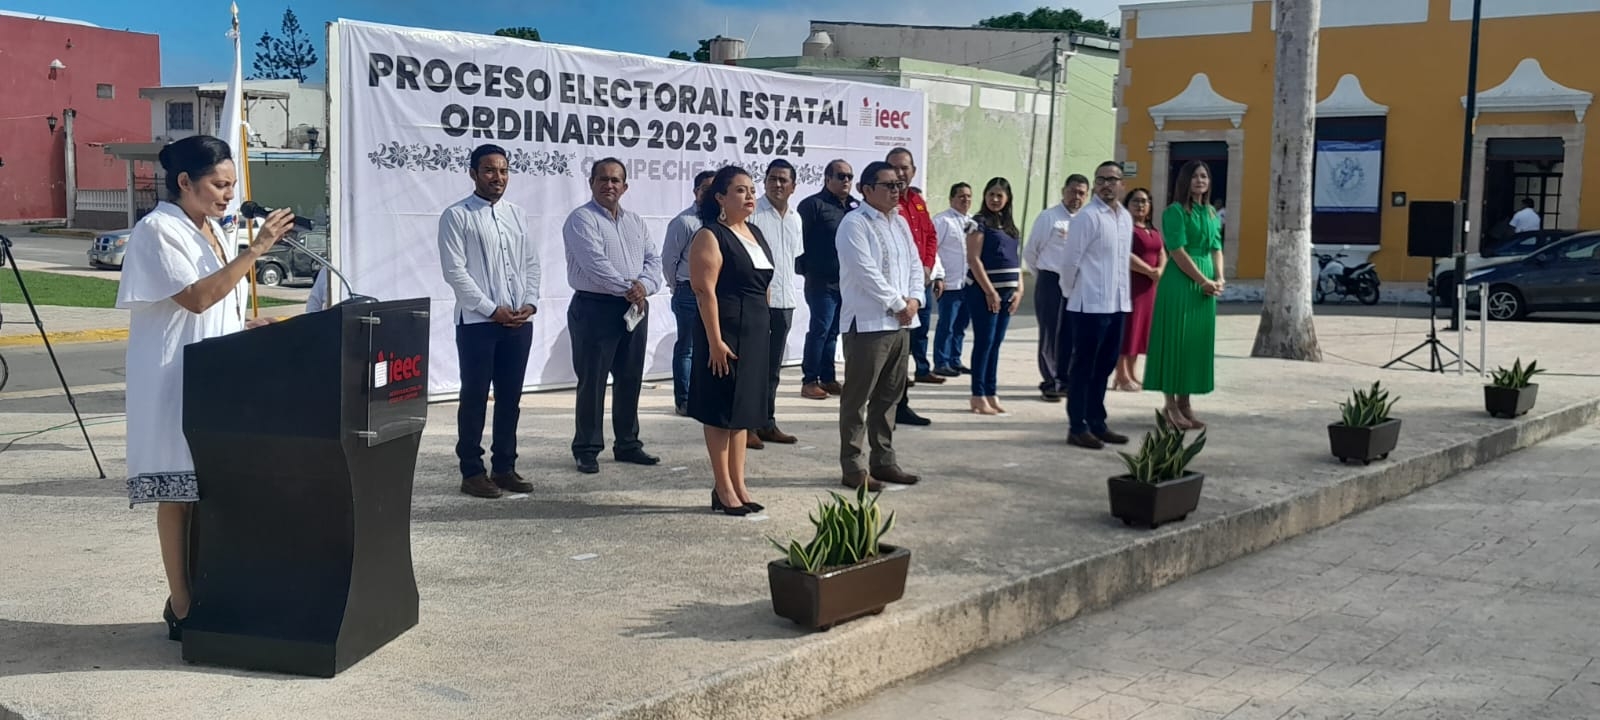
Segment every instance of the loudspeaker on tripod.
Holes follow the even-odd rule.
[[[1409,257],[1429,258],[1440,258],[1453,256],[1456,222],[1456,201],[1414,201],[1409,204],[1408,239],[1407,253]]]

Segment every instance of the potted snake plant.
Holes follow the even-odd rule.
[[[1486,409],[1491,416],[1499,418],[1513,418],[1526,414],[1536,403],[1539,385],[1532,382],[1532,378],[1545,370],[1537,368],[1537,361],[1530,362],[1527,366],[1523,366],[1518,358],[1510,369],[1502,367],[1493,371],[1491,375],[1491,383],[1484,387]]]
[[[851,499],[834,492],[809,516],[815,530],[812,539],[804,544],[792,539],[787,545],[769,537],[769,541],[785,556],[767,565],[774,612],[812,630],[826,630],[840,622],[880,612],[889,604],[903,597],[910,559],[910,550],[879,542],[894,527],[895,516],[892,511],[885,518],[877,503],[878,494],[869,494],[864,482]]]
[[[1341,420],[1329,425],[1328,429],[1332,454],[1342,462],[1357,460],[1367,464],[1376,459],[1386,459],[1397,445],[1401,427],[1401,420],[1389,416],[1398,399],[1382,388],[1380,382],[1374,382],[1369,390],[1354,390],[1350,401],[1340,403]]]
[[[1184,445],[1186,431],[1173,426],[1161,412],[1156,412],[1157,429],[1145,436],[1136,454],[1119,453],[1127,469],[1126,474],[1108,478],[1107,485],[1112,515],[1128,525],[1147,525],[1151,530],[1168,521],[1183,521],[1198,505],[1205,475],[1187,469],[1189,464],[1205,447],[1206,435],[1203,429],[1192,443]]]

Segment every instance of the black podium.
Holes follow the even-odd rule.
[[[183,428],[194,460],[200,492],[191,530],[192,607],[183,627],[183,658],[190,662],[331,678],[415,625],[419,614],[410,547],[410,510],[415,464],[427,413],[428,299],[341,305],[256,329],[193,344],[185,348]]]

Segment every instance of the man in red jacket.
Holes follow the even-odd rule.
[[[912,153],[904,147],[897,147],[888,153],[885,160],[898,172],[900,180],[908,185],[899,200],[899,211],[909,225],[924,272],[925,295],[919,314],[920,326],[911,332],[910,350],[915,366],[915,381],[933,384],[943,384],[946,378],[932,374],[928,356],[928,330],[933,302],[943,291],[942,269],[938,265],[938,235],[920,190],[911,186],[917,171]],[[928,425],[931,421],[916,414],[909,406],[907,397],[903,396],[897,415],[897,424]]]

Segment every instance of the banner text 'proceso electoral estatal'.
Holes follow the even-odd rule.
[[[503,65],[448,61],[372,52],[368,58],[368,85],[403,91],[459,92],[463,95],[544,103],[552,100],[564,106],[611,108],[638,112],[690,116],[690,121],[647,119],[642,127],[636,118],[501,106],[446,104],[440,112],[440,129],[452,138],[470,134],[473,139],[521,140],[565,144],[633,148],[643,141],[647,148],[714,152],[721,145],[738,146],[739,138],[722,130],[716,122],[693,118],[727,118],[818,126],[847,126],[844,100],[743,90],[735,93],[726,88],[612,78]],[[778,129],[746,127],[744,153],[751,154],[805,156],[804,128]],[[906,126],[910,112],[881,109],[878,123],[884,127]]]

